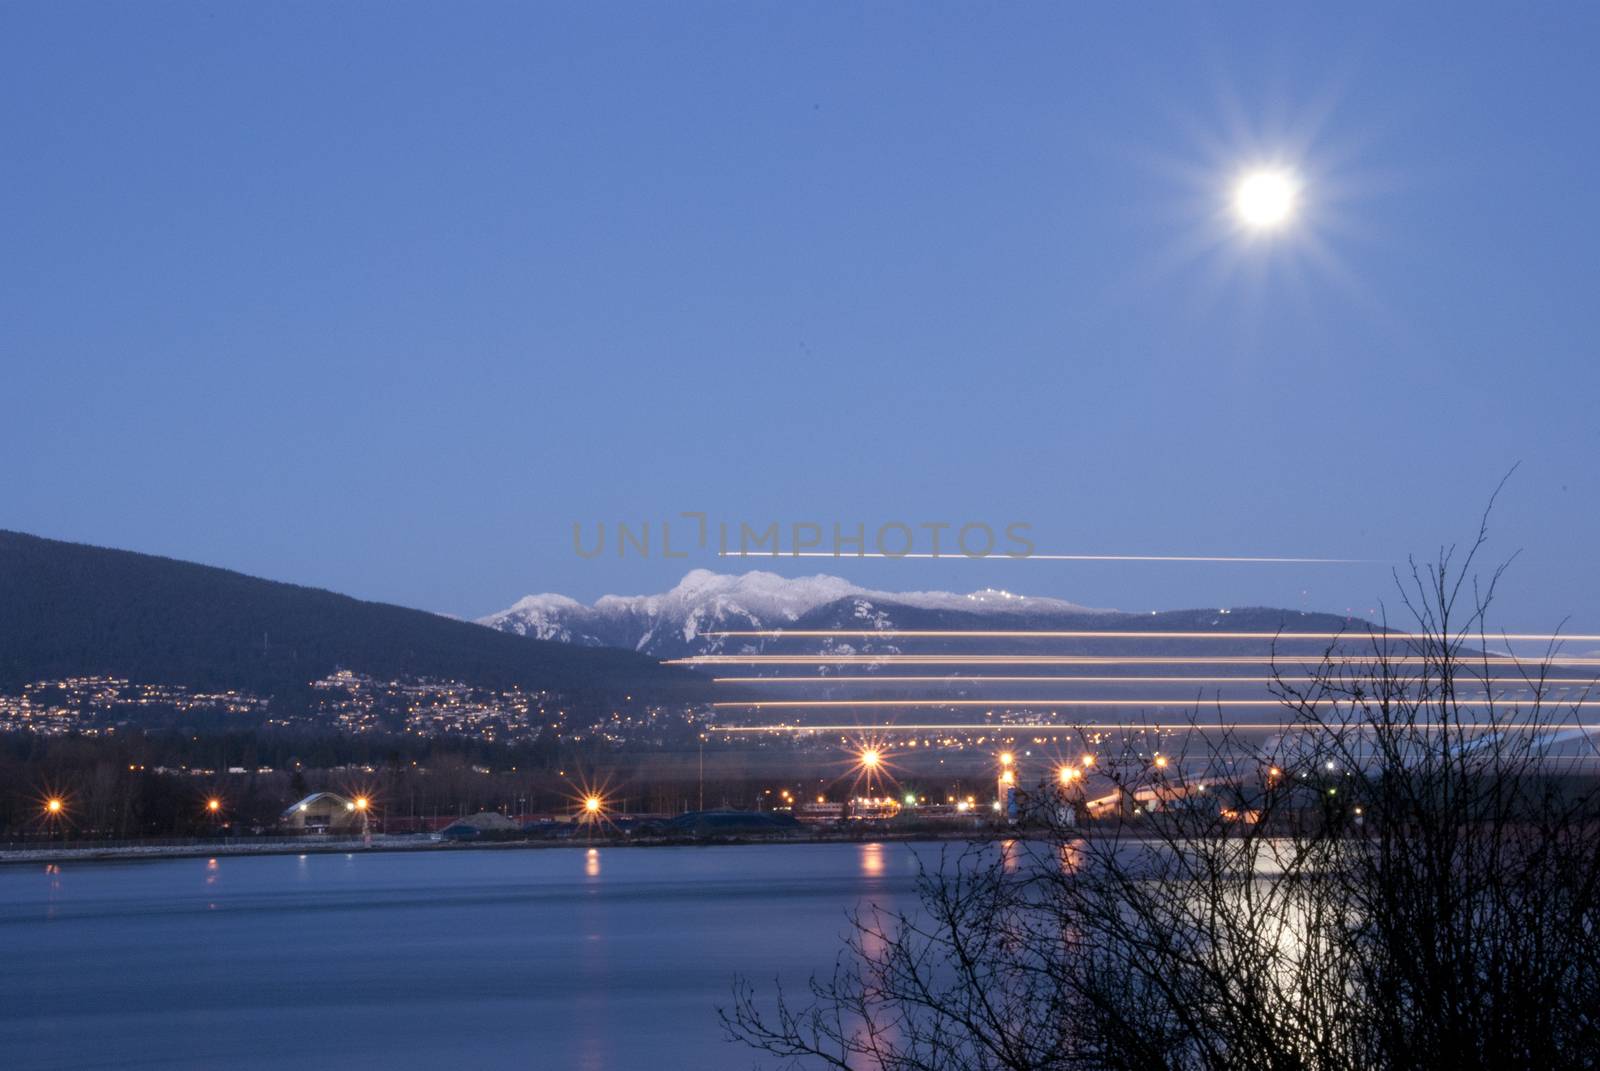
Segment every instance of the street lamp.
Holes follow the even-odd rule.
[[[351,805],[361,815],[362,835],[364,845],[370,847],[371,839],[369,820],[370,799],[366,796],[362,795],[354,798]]]
[[[873,775],[879,771],[884,765],[884,754],[878,747],[870,746],[865,748],[859,753],[858,762],[865,774],[866,790],[869,797],[875,796],[875,791]]]
[[[50,834],[65,837],[65,832],[68,824],[66,820],[66,808],[64,798],[57,796],[49,796],[42,804],[43,817]]]

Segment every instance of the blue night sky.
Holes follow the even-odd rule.
[[[1600,8],[1590,5],[1082,5],[8,4],[0,9],[0,371],[0,527],[180,557],[444,612],[479,616],[536,590],[577,595],[661,590],[711,559],[577,558],[571,524],[664,519],[694,509],[731,522],[1028,522],[1040,552],[1325,556],[1384,563],[1318,566],[936,561],[778,562],[786,574],[830,571],[872,587],[970,589],[989,585],[1128,609],[1259,604],[1366,612],[1392,591],[1388,563],[1469,536],[1499,476],[1520,460],[1493,525],[1493,558],[1521,550],[1501,601],[1503,627],[1600,629],[1600,375],[1595,362]],[[1228,212],[1232,185],[1259,163],[1291,168],[1303,184],[1298,217],[1269,236],[1242,233]]]

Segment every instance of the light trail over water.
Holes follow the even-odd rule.
[[[1082,698],[1028,699],[1023,698],[993,699],[832,700],[771,700],[714,702],[712,706],[718,708],[755,710],[772,709],[978,707],[1150,707],[1191,705],[1190,701],[1173,697],[1162,699]],[[1269,707],[1333,705],[1353,702],[1345,697],[1310,698],[1287,701],[1280,699],[1232,699],[1207,697],[1199,702],[1205,706],[1240,707]],[[1600,699],[1579,699],[1575,700],[1546,700],[1547,705],[1563,708],[1600,707]],[[1495,699],[1496,703],[1514,705],[1516,701]],[[1379,697],[1374,697],[1366,702],[1376,702]]]
[[[1304,664],[1307,658],[1321,663],[1319,656],[1248,655],[1182,656],[1023,655],[885,654],[794,655],[784,654],[718,655],[698,655],[665,660],[668,665],[1154,665],[1276,665],[1290,658]],[[1528,667],[1529,661],[1507,656],[1458,656],[1457,661],[1471,666],[1486,665]],[[1441,659],[1430,656],[1384,656],[1383,661],[1390,665],[1437,665]],[[1600,666],[1600,656],[1575,656],[1549,659],[1550,663],[1562,666]],[[1328,662],[1362,666],[1369,661],[1364,655],[1329,656]]]
[[[1167,730],[1198,733],[1246,731],[1297,732],[1309,729],[1305,722],[1222,722],[1199,724],[1184,722],[1108,722],[1099,721],[1071,724],[1045,723],[972,724],[964,723],[821,723],[808,725],[780,724],[753,726],[712,726],[709,731],[714,734],[782,733],[787,734],[827,733],[870,734],[915,732],[920,733],[940,732],[993,735],[1003,735],[1035,732],[1060,734],[1095,730],[1134,731]],[[1419,723],[1405,725],[1406,730],[1436,731],[1447,729],[1454,731],[1538,732],[1569,731],[1587,734],[1600,734],[1600,724],[1568,723],[1538,723],[1476,726],[1456,723]]]
[[[882,552],[864,552],[844,554],[830,551],[802,551],[718,551],[718,557],[769,559],[777,558],[888,559],[907,559],[993,561],[997,560],[1030,561],[1197,563],[1290,564],[1376,564],[1376,559],[1319,558],[1315,557],[1170,555],[1030,553],[1024,554],[989,553],[978,554],[921,552],[890,553]]]
[[[892,674],[885,675],[817,676],[813,675],[739,676],[721,676],[712,678],[714,683],[763,684],[858,684],[883,685],[896,683],[985,682],[1016,683],[1123,683],[1152,684],[1183,683],[1305,684],[1316,683],[1320,678],[1302,675],[1264,676],[1232,675],[1202,676],[1159,675],[1087,676],[1067,674],[1026,675],[953,674],[949,675]],[[1487,684],[1560,686],[1565,685],[1600,685],[1600,678],[1582,677],[1542,678],[1531,675],[1477,678],[1461,682],[1476,685]]]
[[[876,638],[880,637],[973,639],[980,638],[1224,640],[1319,641],[1357,640],[1362,642],[1385,640],[1439,642],[1439,637],[1427,634],[1389,631],[1357,632],[1296,632],[1189,630],[1182,631],[1108,630],[997,630],[841,629],[808,630],[780,629],[728,630],[704,633],[710,638]],[[1600,634],[1498,633],[1494,635],[1447,637],[1449,642],[1600,642]]]

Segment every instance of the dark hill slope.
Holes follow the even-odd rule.
[[[0,690],[14,691],[27,681],[104,673],[144,682],[182,684],[205,689],[236,688],[284,698],[304,695],[306,684],[340,666],[386,679],[404,676],[447,678],[490,687],[520,686],[595,698],[643,692],[657,702],[706,698],[709,683],[695,674],[667,667],[634,652],[534,640],[416,610],[360,600],[322,590],[259,579],[220,568],[0,531]]]

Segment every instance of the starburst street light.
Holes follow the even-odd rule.
[[[613,793],[610,779],[591,778],[580,775],[570,785],[572,792],[568,797],[575,821],[593,830],[611,824],[612,819],[611,810],[617,798]]]
[[[858,786],[864,782],[866,792],[869,796],[876,795],[877,781],[880,777],[891,784],[894,780],[888,773],[888,754],[881,745],[873,741],[865,741],[856,755],[856,765],[855,782]]]
[[[64,807],[64,803],[62,799],[58,797],[50,797],[45,801],[44,809],[47,815],[51,817],[56,817],[62,814]]]
[[[213,814],[219,813],[221,806],[221,800],[215,797],[207,799],[206,807],[207,811]]]

